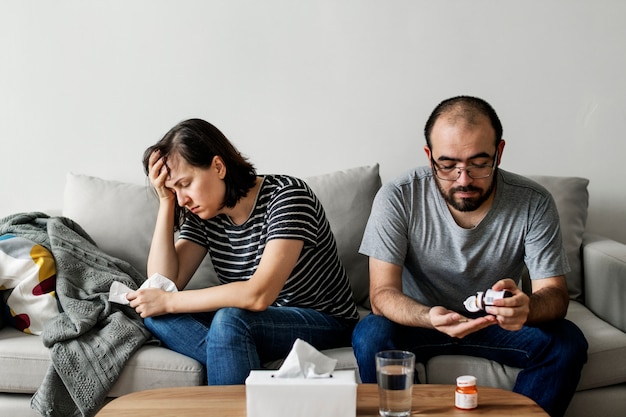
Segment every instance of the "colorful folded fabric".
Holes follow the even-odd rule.
[[[4,322],[23,332],[38,335],[42,333],[45,322],[60,313],[55,295],[56,271],[54,258],[47,249],[27,239],[9,234],[0,236],[0,289],[3,293],[1,298],[6,301],[3,306]]]

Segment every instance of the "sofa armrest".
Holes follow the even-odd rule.
[[[626,332],[626,245],[602,236],[591,234],[585,234],[582,246],[584,281],[585,304],[593,313],[614,326]]]

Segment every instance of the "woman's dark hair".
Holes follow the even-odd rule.
[[[147,176],[149,169],[149,157],[155,151],[160,151],[162,158],[177,152],[190,166],[201,168],[209,168],[212,164],[215,156],[219,156],[223,161],[226,167],[226,175],[224,179],[226,188],[225,198],[222,207],[234,207],[239,200],[246,195],[256,182],[256,171],[254,167],[232,144],[219,129],[210,123],[201,119],[190,119],[181,122],[174,126],[159,142],[145,150],[143,157],[144,170]],[[186,210],[178,205],[177,200],[174,214],[176,231],[180,228],[187,214]]]
[[[466,96],[457,96],[443,101],[434,109],[426,123],[424,130],[427,145],[431,150],[431,134],[433,126],[441,115],[448,114],[465,119],[468,123],[475,123],[477,116],[482,115],[488,118],[495,132],[495,142],[496,148],[502,139],[503,129],[501,122],[497,114],[491,105],[484,100],[476,97]]]

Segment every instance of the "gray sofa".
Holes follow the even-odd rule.
[[[585,232],[588,199],[587,180],[579,178],[533,177],[553,193],[560,213],[563,233],[573,272],[567,276],[572,299],[567,316],[583,330],[589,342],[589,359],[584,368],[578,390],[566,416],[626,416],[626,245]],[[103,250],[109,254],[126,260],[145,273],[145,264],[156,214],[156,202],[147,186],[128,184],[68,173],[62,210],[49,213],[71,218],[83,227]],[[357,251],[373,198],[381,183],[377,165],[373,165],[307,178],[308,182],[322,201],[337,239],[341,258],[348,270],[355,297],[363,314],[368,312],[368,280],[367,259]],[[5,327],[0,332],[0,415],[16,417],[37,415],[29,408],[29,400],[40,384],[50,364],[49,354],[39,337],[23,333],[13,328]],[[196,361],[155,345],[144,345],[132,356],[109,395],[115,397],[134,391],[163,387],[197,385],[203,382],[203,366]],[[511,389],[518,370],[477,358],[442,356],[417,366],[421,381],[432,383],[452,383],[457,375],[475,374],[480,384]],[[356,369],[356,363],[350,347],[323,352],[338,359],[338,369]],[[192,288],[215,284],[215,278],[209,263],[205,263],[188,285]]]

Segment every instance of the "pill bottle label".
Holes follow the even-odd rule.
[[[478,398],[477,393],[469,394],[465,394],[457,392],[455,394],[455,404],[456,408],[463,409],[472,409],[478,407]]]

